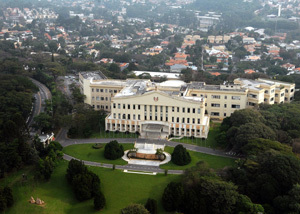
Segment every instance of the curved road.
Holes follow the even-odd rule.
[[[237,158],[237,157],[233,155],[220,150],[211,149],[211,148],[202,147],[195,145],[180,143],[171,141],[161,140],[154,140],[137,138],[110,138],[94,139],[96,138],[90,139],[71,139],[67,138],[67,129],[63,129],[57,134],[56,140],[60,142],[63,147],[65,147],[76,144],[102,143],[106,143],[112,140],[116,140],[120,143],[131,143],[135,142],[144,143],[165,144],[165,146],[175,147],[176,145],[181,144],[187,149],[193,151],[222,157]],[[126,165],[115,165],[116,169],[124,169],[138,171],[143,171],[152,172],[163,173],[166,171],[157,167],[151,166],[137,165],[130,164]],[[93,166],[111,168],[114,166],[111,164],[107,164],[95,162],[87,161],[83,161],[86,165]],[[183,174],[185,170],[168,170],[168,174]],[[65,154],[64,154],[63,158],[69,161],[72,159],[77,159],[73,157]]]
[[[42,112],[44,111],[44,107],[45,101],[52,98],[51,92],[50,91],[45,85],[34,79],[30,78],[29,78],[39,89],[39,90],[35,95],[35,102],[33,106],[32,112],[27,122],[28,126],[30,127],[32,126],[34,117],[38,115]]]

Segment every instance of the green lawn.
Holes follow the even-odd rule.
[[[80,144],[76,145],[72,145],[65,147],[64,147],[63,151],[64,153],[76,158],[83,160],[91,161],[96,162],[113,164],[120,165],[125,165],[128,163],[121,158],[116,160],[109,160],[104,157],[104,148],[106,144],[103,144],[103,147],[100,149],[95,149],[91,147],[95,144]],[[120,144],[124,146],[124,151],[128,150],[134,147],[134,144]]]
[[[12,188],[15,202],[14,206],[4,213],[12,214],[16,213],[29,214],[65,214],[100,213],[93,210],[93,200],[89,200],[84,202],[78,202],[75,198],[70,186],[67,182],[65,177],[68,161],[61,161],[59,165],[56,168],[49,182],[34,182],[32,176],[28,176],[28,181],[24,183],[21,182],[22,173],[26,172],[28,175],[32,173],[32,169],[28,168],[17,173],[13,173],[7,178],[0,180],[0,185],[9,184]],[[105,208],[101,213],[108,214],[119,214],[121,209],[132,203],[139,203],[144,204],[148,197],[155,198],[158,202],[158,213],[165,213],[162,207],[160,200],[165,187],[169,182],[179,180],[181,176],[175,175],[170,175],[166,176],[162,175],[140,175],[123,173],[122,171],[95,167],[88,167],[100,177],[101,181],[101,187],[106,198],[107,204]],[[35,198],[38,197],[45,201],[45,206],[37,206],[28,202],[31,196]]]
[[[210,167],[210,168],[217,169],[224,168],[222,167],[229,166],[234,166],[235,164],[235,159],[225,157],[221,157],[192,151],[188,151],[191,157],[191,163],[187,165],[183,166],[179,166],[175,164],[171,161],[168,163],[160,166],[160,168],[164,169],[168,169],[168,170],[172,169],[177,170],[183,170],[191,167],[196,165],[196,163],[200,161],[204,161],[207,162]],[[173,153],[174,148],[172,147],[165,147],[165,151],[171,154]]]
[[[82,160],[98,162],[103,163],[109,163],[119,165],[125,165],[128,163],[120,158],[113,161],[112,160],[108,160],[104,158],[104,148],[105,144],[103,144],[103,148],[99,149],[94,149],[91,147],[95,144],[76,144],[78,145],[73,145],[63,148],[63,152],[71,156]],[[191,163],[185,166],[178,166],[170,162],[161,166],[162,169],[185,169],[190,167],[196,165],[196,163],[200,161],[204,161],[208,163],[211,168],[217,169],[222,168],[226,166],[231,166],[235,164],[235,159],[217,156],[190,151],[189,152],[192,159]],[[125,150],[133,148],[134,144],[122,144]],[[172,154],[174,148],[170,147],[165,147],[165,151]]]
[[[215,139],[216,137],[219,133],[219,128],[221,124],[219,123],[211,123],[209,132],[208,137],[206,140],[203,140],[199,138],[196,138],[184,137],[180,139],[173,139],[172,141],[183,143],[191,144],[200,146],[204,147],[213,148],[220,148],[221,146],[217,144],[216,140]]]

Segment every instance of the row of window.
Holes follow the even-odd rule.
[[[104,109],[108,110],[109,108],[109,106],[105,105],[92,105],[93,108],[96,109],[94,108],[99,109]]]
[[[107,101],[111,99],[110,97],[100,97],[98,96],[94,97],[93,95],[92,100],[93,101],[94,101],[96,97],[96,101],[101,101],[99,100],[103,101]]]
[[[239,109],[240,107],[240,105],[233,104],[232,103],[231,108]],[[216,103],[212,103],[211,106],[212,107],[220,107],[221,105]],[[224,104],[224,108],[227,108],[227,104]]]
[[[107,93],[116,93],[120,91],[121,90],[116,90],[106,89],[92,88],[92,92],[97,92],[104,93],[102,92]]]
[[[211,95],[211,98],[214,99],[221,99],[221,95]],[[234,100],[241,100],[241,96],[231,96],[231,99]],[[227,95],[226,96],[225,94],[224,99],[227,99]]]
[[[116,109],[116,108],[121,109],[126,109],[130,110],[132,106],[133,111],[134,110],[139,110],[141,109],[141,105],[131,104],[123,104],[117,103],[119,104],[113,103],[113,108]],[[181,113],[196,113],[196,108],[189,108],[181,107],[183,108],[177,107],[170,107],[172,108],[172,112],[175,112],[176,109],[177,113],[179,113],[181,108]],[[156,111],[157,113],[159,108],[161,113],[162,112],[163,112],[164,106],[150,105],[149,106],[145,105],[144,104],[144,109],[145,113],[149,110],[151,113],[154,109],[155,113]],[[165,112],[168,113],[169,109],[169,107],[167,106],[165,106]],[[201,113],[201,109],[199,108],[197,108],[197,113],[199,114]]]
[[[159,117],[156,115],[152,117],[152,115],[148,116],[150,117],[144,116],[144,120],[147,120],[162,121],[168,122],[168,117],[165,117],[165,118],[161,116]],[[184,117],[180,119],[178,116],[176,119],[177,124],[178,123],[190,123],[194,124],[196,123],[196,119],[194,118],[184,118]],[[113,119],[118,119],[131,120],[131,114],[122,114],[118,113],[118,115],[115,113],[113,113]],[[132,116],[132,120],[141,120],[141,117],[139,113],[137,116],[134,113]],[[197,124],[200,124],[200,120],[198,117],[197,122]],[[175,122],[175,117],[172,117],[172,122]]]

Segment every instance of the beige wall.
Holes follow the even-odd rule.
[[[204,116],[205,108],[205,98],[203,102],[197,101],[193,101],[177,97],[173,97],[158,91],[153,91],[142,95],[115,97],[112,99],[111,114],[106,119],[106,129],[113,131],[117,130],[122,131],[128,131],[133,132],[137,131],[141,132],[142,124],[148,123],[165,125],[169,127],[169,134],[174,134],[176,137],[181,135],[186,136],[207,137],[209,125],[209,117]]]

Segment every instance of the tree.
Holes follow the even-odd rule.
[[[105,197],[101,191],[100,191],[96,193],[94,197],[94,207],[96,210],[100,210],[103,209],[106,203],[106,201]]]
[[[3,196],[4,196],[6,201],[6,205],[7,207],[11,207],[14,203],[13,195],[12,193],[12,189],[10,187],[6,186],[5,188],[4,186],[3,192]]]
[[[106,159],[115,160],[123,156],[124,154],[124,150],[122,145],[118,145],[120,144],[115,140],[113,141],[112,141],[105,145],[104,154],[104,156]]]
[[[287,195],[279,196],[274,199],[274,205],[276,212],[276,213],[281,214],[296,213],[300,213],[300,185],[298,184],[297,184],[293,186],[293,187],[289,192]]]
[[[180,144],[175,147],[173,152],[171,156],[172,156],[172,162],[176,164],[181,166],[189,164],[191,162],[191,158],[189,152]]]
[[[53,123],[51,116],[44,112],[43,112],[38,115],[39,116],[34,117],[34,127],[38,129],[45,130],[50,130],[52,127],[52,121]]]
[[[157,208],[157,201],[153,199],[149,198],[148,197],[147,203],[146,201],[145,207],[150,213],[151,214],[156,214],[158,213]]]
[[[143,205],[139,204],[132,204],[128,206],[129,207],[124,208],[121,210],[121,214],[150,214],[149,212]]]
[[[184,190],[182,184],[180,183],[172,182],[170,183],[169,183],[165,189],[163,194],[162,197],[162,203],[165,210],[169,212],[176,211],[180,211],[181,205],[182,207],[182,202],[184,194]]]
[[[79,160],[72,159],[69,163],[68,165],[66,177],[69,183],[72,183],[74,177],[78,174],[83,174],[87,172],[87,168],[86,167],[82,161],[77,161]]]

